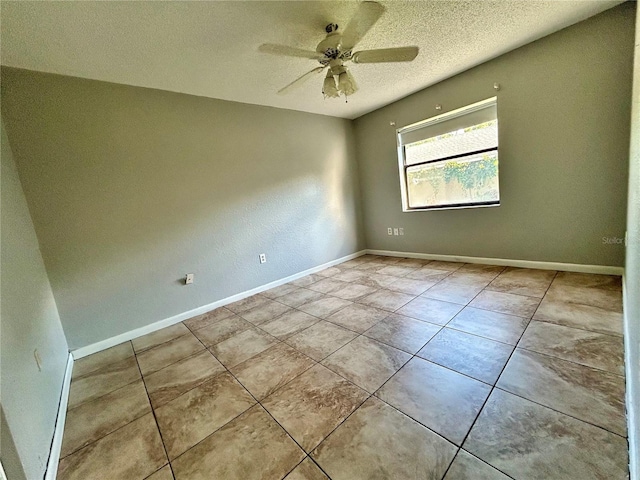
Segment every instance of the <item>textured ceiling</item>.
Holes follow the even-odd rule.
[[[276,57],[256,52],[261,43],[280,43],[313,50],[324,37],[324,26],[334,21],[344,28],[358,5],[352,1],[318,2],[287,1],[137,2],[51,2],[1,1],[1,42],[2,64],[16,67],[262,105],[266,105],[348,118],[355,118],[487,60],[612,7],[621,1],[544,1],[524,0],[476,1],[383,1],[387,11],[355,50],[418,44],[421,50],[415,62],[395,64],[359,64],[351,67],[361,90],[345,104],[344,99],[324,99],[321,93],[322,75],[312,79],[302,88],[286,96],[276,95],[276,91],[319,64],[308,59]]]

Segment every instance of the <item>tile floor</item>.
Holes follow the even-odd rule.
[[[65,479],[276,479],[299,480],[410,479],[431,480],[490,479],[628,479],[624,395],[621,289],[619,277],[385,257],[366,255],[85,358],[75,362],[58,478]]]

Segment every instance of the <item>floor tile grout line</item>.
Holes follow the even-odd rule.
[[[141,378],[142,376],[143,383],[151,411],[155,424],[158,434],[160,438],[164,453],[173,477],[175,477],[170,461],[164,438],[161,431],[153,405],[151,401],[147,387],[146,383],[136,356],[136,364],[138,368]]]
[[[121,425],[117,428],[87,443],[76,449],[70,453],[66,454],[64,457],[60,455],[60,460],[69,457],[74,454],[77,453],[84,448],[89,446],[106,437],[129,425],[137,420],[138,420],[152,412],[144,412],[143,414]]]
[[[346,417],[330,432],[326,435],[323,439],[314,449],[321,445],[324,441],[328,439],[330,435],[334,432],[352,415],[368,400],[373,397],[379,400],[388,405],[402,414],[415,421],[415,420],[404,413],[375,396],[375,392],[371,393],[344,376],[340,373],[333,370],[328,366],[325,365],[318,361],[316,365],[320,365],[335,374],[344,379],[344,380],[362,390],[368,394],[368,397],[355,409]],[[347,345],[352,342],[359,337],[363,336],[363,334],[358,334],[358,335],[341,347],[332,353],[326,356],[322,361],[323,361],[330,356],[336,353]],[[443,438],[442,436],[428,427],[424,425],[419,422],[416,422],[434,433],[439,436]],[[270,396],[274,394],[285,386],[285,384],[269,395]],[[392,377],[407,363],[412,359],[410,359],[404,363],[400,369],[393,374]],[[377,391],[382,387],[380,387],[375,391]],[[445,439],[448,443],[450,441]],[[264,406],[263,408],[268,411]],[[442,326],[439,331],[443,328]],[[394,346],[390,348],[395,348]],[[412,358],[415,356],[413,354]],[[303,374],[301,373],[299,376]],[[389,380],[388,379],[385,383]]]
[[[295,307],[290,306],[281,302],[277,302],[289,307],[289,308],[297,310],[308,315],[315,316],[313,317],[323,320],[325,319],[304,311],[299,308],[303,306],[311,303],[317,301],[323,300],[324,298],[319,299],[315,299],[307,301]],[[351,305],[346,305],[331,313],[329,316],[334,314],[350,306],[355,303],[351,301]],[[279,318],[289,312],[285,312],[272,320]],[[326,294],[321,294],[325,297],[332,295]],[[349,301],[349,300],[342,299],[342,300]],[[339,297],[332,297],[335,298],[341,298]],[[320,291],[316,293],[321,293]],[[273,300],[276,301],[278,300]],[[268,322],[263,322],[266,323]]]
[[[249,410],[260,404],[256,401],[247,408],[229,420],[225,423],[221,425],[216,428],[211,432],[191,446],[172,459],[168,459],[170,464],[174,462],[188,452],[197,446],[235,420],[244,414]],[[246,388],[241,384],[240,385],[243,390],[250,394]],[[222,375],[226,372],[221,372]],[[238,381],[237,380],[234,376],[234,380]],[[255,400],[255,397],[251,397]]]
[[[469,428],[466,435],[461,443],[461,448],[463,447],[472,431],[484,409],[487,403],[491,397],[496,388],[498,382],[503,373],[512,357],[514,352],[515,352],[516,348],[513,348],[509,356],[503,366],[496,380],[480,408]]]
[[[446,325],[441,326],[441,328],[426,344],[422,346],[420,350],[413,355],[423,360],[430,362],[454,372],[490,386],[493,386],[497,384],[499,376],[494,383],[490,383],[484,380],[479,379],[470,375],[434,361],[419,355],[420,351],[432,341],[442,330],[446,328],[452,330],[456,330]],[[602,372],[624,377],[624,375],[618,375],[611,372],[575,362],[558,357],[538,352],[511,344],[507,344],[503,342],[499,342],[495,341],[512,348],[512,352],[518,349],[524,350],[554,358],[578,365],[594,369]],[[461,333],[467,333],[484,339],[491,340],[484,337],[461,331]],[[522,336],[526,330],[526,329],[522,331]],[[379,341],[383,343],[385,342]]]
[[[588,332],[614,337],[620,339],[624,338],[624,334],[618,334],[605,332],[591,329],[583,328],[573,325],[569,325],[558,323],[553,321],[536,318],[532,317],[531,321],[534,321],[542,323],[546,323],[554,325]],[[589,305],[579,304],[574,305],[587,306]]]
[[[486,402],[495,389],[497,389],[543,407],[554,411],[560,414],[565,415],[583,423],[589,424],[600,429],[611,433],[623,438],[628,438],[606,428],[592,423],[556,409],[552,407],[530,399],[522,395],[510,391],[497,385],[499,376],[493,384],[478,379],[427,359],[420,357],[416,354],[414,357],[446,369],[450,371],[481,383],[491,388],[483,404],[470,427],[468,432],[459,448],[461,448],[474,425]],[[444,438],[442,434],[438,433],[429,426],[381,398],[377,394],[380,390],[414,358],[411,358],[371,395],[393,408],[399,411],[416,422]],[[506,361],[502,370],[505,370],[508,360]],[[447,439],[451,443],[456,444]]]
[[[491,383],[484,380],[479,379],[470,375],[459,371],[447,366],[434,361],[427,358],[422,357],[418,355],[419,352],[413,356],[421,360],[428,362],[437,366],[445,369],[449,371],[468,378],[469,379],[479,382],[485,385],[490,387],[494,387],[497,382],[498,378],[496,378],[495,382]]]
[[[571,414],[567,413],[545,404],[535,400],[533,400],[521,394],[515,393],[501,386],[496,384],[495,388],[505,393],[509,394],[537,405],[542,407],[553,411],[559,414],[569,417],[582,423],[590,425],[599,429],[615,435],[625,439],[629,438],[625,435],[622,435],[607,428],[589,421],[582,419]]]
[[[155,414],[148,392],[144,378],[141,372],[136,357],[136,365],[140,374],[140,378],[130,383],[112,391],[95,399],[90,401],[98,400],[108,394],[119,390],[134,383],[139,380],[141,381],[144,387],[149,403],[150,412],[147,412],[136,418],[122,425],[116,429],[96,439],[77,449],[73,452],[69,454],[64,457],[65,458],[94,443],[116,432],[132,423],[137,420],[150,413],[152,413],[154,417],[154,421],[156,422],[156,427],[158,427],[158,431],[160,432]],[[160,435],[162,444],[165,451],[165,455],[167,454],[161,434]],[[77,405],[79,406],[90,402],[84,402],[83,404]],[[159,467],[162,468],[169,463]],[[167,462],[168,460],[168,454],[167,456]],[[74,409],[78,407],[76,406]]]
[[[285,473],[281,480],[285,480],[287,476],[288,476],[297,468],[303,463],[305,459],[309,458],[309,456],[307,453],[302,460],[295,465],[292,469]]]
[[[80,376],[72,378],[72,382],[81,380],[90,376],[96,375],[118,363],[122,363],[135,355],[135,353],[131,353],[133,354],[122,359],[110,362],[95,370],[86,373]],[[82,359],[74,360],[74,366],[76,361],[83,360]],[[125,343],[127,342],[122,342]]]
[[[319,317],[308,313],[298,308],[305,305],[305,304],[313,302],[322,299],[317,299],[315,300],[311,300],[302,304],[297,307],[289,307],[293,309],[307,314],[315,317],[322,321],[326,321],[334,324],[341,327],[359,334],[359,335],[363,335],[361,332],[356,332],[350,329],[338,324],[331,322],[328,318],[351,306],[356,305],[360,305],[375,309],[388,314],[377,323],[381,322],[393,314],[396,313],[397,309],[393,311],[382,309],[368,305],[359,303],[358,301],[350,301],[353,302],[349,305],[346,305],[333,312],[325,318]],[[270,320],[263,322],[259,325],[255,325],[258,329],[262,325],[277,319],[289,312],[284,312],[284,313]],[[292,336],[302,332],[312,327],[318,323],[317,321],[316,323],[299,331],[291,335]],[[326,296],[332,296],[329,294],[323,294]],[[266,330],[260,329],[265,332],[268,333]],[[336,298],[341,298],[339,297],[333,297]],[[330,276],[326,278],[331,278]],[[351,283],[350,281],[346,283]],[[286,342],[286,340],[281,340]],[[368,295],[364,295],[363,297]]]
[[[316,449],[334,432],[367,401],[373,396],[371,393],[347,379],[338,373],[319,363],[313,366],[303,372],[290,381],[292,381],[299,377],[317,365],[321,366],[340,377],[348,383],[352,385],[366,393],[367,397],[360,403],[341,421],[327,434],[323,437],[321,441],[312,448],[310,452],[307,453],[298,443],[295,439],[293,439],[303,451],[320,469],[330,480],[331,478],[319,464],[315,460],[311,455],[312,451]],[[259,402],[262,407],[291,438],[293,438],[291,434],[287,431],[285,427],[280,424],[264,405],[263,406],[260,400]],[[292,382],[288,382],[288,383],[280,387],[276,390],[268,395],[262,400],[265,400],[284,388],[288,384]]]
[[[236,419],[244,413],[258,404],[285,432],[298,446],[306,455],[306,452],[281,424],[277,421],[255,396],[226,366],[220,362],[225,369],[244,390],[254,399],[256,403],[235,417],[224,424],[192,446],[183,452],[178,456],[169,462],[170,464],[178,458],[210,437],[232,421]],[[317,364],[314,360],[314,364],[300,373],[294,377],[288,382],[279,387],[276,391],[282,388]],[[216,377],[220,375],[225,372],[220,372],[219,374],[215,375]],[[274,391],[265,398],[269,398],[267,397],[276,392]],[[177,398],[185,394],[184,393],[176,397]],[[209,353],[216,358],[210,351]],[[203,382],[197,386],[201,385],[206,382]],[[164,439],[163,442],[164,447]],[[155,417],[155,411],[154,414]]]
[[[320,468],[329,478],[331,478],[320,465],[311,455],[312,452],[320,447],[324,442],[328,440],[331,435],[335,432],[353,415],[368,401],[374,396],[367,391],[347,380],[349,382],[364,391],[368,394],[364,401],[359,404],[341,421],[328,433],[324,436],[322,440],[316,445],[308,455]]]
[[[609,371],[602,368],[596,367],[575,361],[576,360],[571,360],[544,352],[540,352],[527,347],[516,346],[515,348],[547,357],[559,360],[576,365],[583,367],[589,368],[603,373],[610,374],[614,376],[619,377],[625,379],[625,374],[623,373],[621,374]]]
[[[294,380],[298,378],[309,370],[318,364],[314,360],[314,364],[304,370],[287,382],[266,396],[260,401],[233,373],[229,371],[229,372],[242,387],[255,399],[257,403],[273,420],[300,449],[306,456],[308,455],[306,451],[295,439],[287,430],[269,411],[261,402],[266,399],[289,384]]]
[[[467,450],[461,447],[460,450],[463,451],[474,458],[486,465],[496,470],[501,473],[508,478],[511,479],[515,480],[515,477],[492,465],[486,461],[477,456],[473,454]]]
[[[155,408],[152,403],[151,407],[154,411],[168,404],[201,386],[206,383],[211,381],[215,378],[224,373],[224,370],[210,377],[206,378],[192,387],[186,390],[170,400],[163,403]],[[185,358],[175,363],[178,363],[183,360],[187,360],[206,351],[228,371],[231,373],[224,364],[221,363],[209,349],[205,347],[205,349],[200,351],[196,354]],[[151,399],[148,394],[150,402],[151,403]],[[146,389],[146,382],[145,387]]]
[[[416,357],[420,359],[447,369],[453,372],[463,375],[467,377],[485,384],[491,386],[496,384],[490,384],[484,381],[471,376],[448,367],[419,356],[418,354],[430,343],[446,328],[448,328],[447,325],[457,317],[466,307],[465,306],[457,313],[443,325],[439,325],[440,327],[438,331],[415,353],[413,354],[411,359],[406,363],[387,380],[378,390],[379,390],[389,381],[407,364]],[[515,350],[515,346],[513,346],[513,350]],[[480,294],[480,291],[476,296]],[[496,378],[497,383],[498,378]]]
[[[507,315],[509,315],[525,319],[531,321],[533,317],[533,314],[530,316],[515,315],[512,313],[507,313],[502,311],[492,310],[491,310],[487,308],[483,308],[475,305],[471,305],[470,303],[465,306],[467,307],[474,308],[480,310]],[[485,290],[483,290],[477,295],[479,295]],[[536,306],[537,310],[538,306]]]
[[[318,364],[322,364],[322,362],[335,353],[356,339],[358,337],[363,335],[361,334],[356,334],[356,336],[351,339],[346,343],[330,353],[324,357],[320,360],[316,360],[314,359]],[[295,347],[285,342],[282,343],[284,343],[288,346],[305,355],[307,355],[305,353],[299,350]],[[309,358],[312,358],[308,354]],[[328,368],[324,364],[325,368]],[[357,332],[353,332],[351,333],[355,333]]]
[[[549,290],[554,282],[558,275],[559,271],[555,271],[555,273],[553,277],[549,283],[546,289],[544,294],[540,300],[532,316],[531,315],[532,320],[539,308],[542,301],[546,296],[548,294]]]
[[[487,340],[513,347],[515,348],[515,344],[499,340],[472,332],[471,332],[450,326],[449,325],[455,318],[455,317],[445,325],[447,329],[466,334],[470,335]],[[462,309],[456,316],[463,312],[462,311],[466,309]],[[527,324],[528,325],[529,321]]]
[[[456,444],[457,449],[455,454],[453,458],[447,467],[440,480],[444,480],[448,473],[451,468],[456,460],[459,454],[462,449],[461,447],[457,447],[457,445]]]
[[[510,361],[513,356],[514,352],[516,351],[517,345],[526,331],[531,321],[530,317],[527,325],[521,334],[516,344],[509,355],[500,372],[483,403],[470,426],[464,438],[461,443],[461,448],[463,447],[469,437],[479,418],[485,408],[487,403],[491,397],[496,388],[496,386],[500,379],[503,373]],[[549,283],[549,287],[553,280]],[[535,310],[532,316],[535,314]],[[541,301],[537,304],[539,305]]]
[[[457,453],[456,452],[456,457],[459,455],[460,451],[463,451],[477,460],[495,470],[499,472],[509,479],[515,480],[515,477],[506,473],[498,468],[492,465],[484,460],[461,447],[460,447]],[[446,474],[453,464],[453,460],[450,465],[445,474],[446,478]],[[454,460],[455,462],[455,457]]]
[[[168,466],[171,472],[172,476],[172,480],[176,479],[175,478],[173,475],[173,472],[170,463],[167,463],[158,469],[153,472],[149,475],[143,478],[142,480],[147,480],[157,473],[161,471],[163,469]]]
[[[99,396],[89,400],[86,400],[70,408],[67,408],[67,413],[71,412],[76,409],[82,406],[100,399],[107,395],[108,395],[114,392],[130,385],[134,383],[138,380],[142,380],[139,378],[119,387],[109,391]]]
[[[565,325],[561,323],[557,323],[547,320],[542,320],[538,318],[533,318],[532,316],[531,321],[534,322],[545,323],[549,323],[558,327],[570,328],[574,330],[579,330],[582,332],[587,332],[594,333],[598,335],[603,335],[607,337],[612,337],[618,339],[624,339],[624,334],[617,335],[614,333],[609,333],[596,330],[590,330],[586,328],[581,328],[574,325]],[[582,303],[574,303],[574,305],[580,305],[584,307],[590,306]]]
[[[80,450],[115,432],[135,421],[141,418],[150,412],[145,412],[139,416],[129,421],[117,428],[87,443],[67,454],[63,456],[60,456],[60,460],[68,457],[74,454]],[[113,393],[124,388],[130,386],[138,380],[132,382],[109,393]],[[144,382],[142,378],[139,378],[140,382],[144,385]],[[98,400],[109,394],[107,394],[102,396],[95,399]],[[149,401],[150,410],[152,408]],[[90,402],[85,402],[85,404],[92,403]],[[145,395],[146,393],[146,386],[145,388]],[[147,397],[148,400],[148,394]]]
[[[149,376],[161,371],[182,361],[192,357],[202,352],[202,350],[198,350],[198,351],[190,353],[189,354],[163,366],[162,368],[148,372],[147,372],[143,374],[142,373],[141,367],[140,370],[142,375],[144,375]],[[202,342],[197,337],[196,338],[201,344]],[[135,355],[137,362],[138,356],[139,355]],[[205,345],[204,349],[206,350],[207,348]]]
[[[450,467],[458,453],[463,447],[458,445],[430,427],[417,420],[393,405],[375,395],[376,394],[372,394],[367,400],[370,398],[374,398],[378,401],[397,412],[403,416],[416,423],[438,437],[442,440],[453,446],[456,450],[456,452],[448,467],[447,468],[447,472]],[[442,478],[447,475],[445,470],[445,473]],[[322,441],[324,442],[328,437],[328,436]]]
[[[105,364],[100,367],[85,373],[76,377],[72,377],[72,381],[77,381],[92,375],[94,375],[117,363],[123,362],[136,354],[131,344],[131,350],[132,354],[124,358],[110,362]],[[132,343],[128,340],[109,348],[117,347],[126,343]],[[79,362],[88,357],[84,357],[79,359],[74,359],[74,368],[76,362]],[[96,354],[105,351],[110,349],[105,349],[100,352],[96,352]]]
[[[469,428],[466,435],[461,443],[461,448],[463,447],[476,424],[486,405],[496,388],[496,386],[500,379],[503,373],[510,361],[513,355],[516,350],[517,346],[528,327],[531,321],[531,317],[525,328],[519,338],[506,361],[503,366],[496,380],[488,394],[474,419]],[[547,288],[548,289],[553,281],[552,279]],[[537,310],[541,301],[541,299],[536,309]],[[533,315],[535,315],[535,310]],[[555,274],[554,277],[555,280]]]
[[[195,332],[213,325],[222,321],[239,315],[226,308],[225,306],[221,306],[209,311],[204,313],[179,322],[185,325],[194,336]],[[216,319],[205,325],[193,329],[186,325],[185,321],[186,322],[202,315],[206,315],[220,309],[224,309],[230,312],[231,315],[222,318]]]
[[[169,326],[159,330],[129,340],[132,345],[132,349],[135,355],[142,354],[167,344],[189,334],[193,335],[193,331],[186,326],[183,321],[181,321]],[[181,324],[187,329],[187,332],[182,333],[176,336],[160,342],[156,344],[140,350],[138,352],[133,345],[133,342],[138,339],[152,334],[163,330],[166,328],[170,328],[175,326]]]
[[[68,407],[67,412],[67,413],[76,409],[79,407],[100,399],[122,388],[129,386],[134,383],[140,379],[136,379],[124,385],[113,390],[111,390],[99,396],[89,400],[84,401],[70,409]]]
[[[450,439],[446,438],[443,434],[438,432],[432,427],[427,425],[408,414],[392,404],[374,394],[371,394],[374,398],[400,413],[404,416],[435,434],[439,437],[452,445],[458,449],[462,449],[462,444],[458,445]],[[376,394],[377,393],[380,389],[376,390]]]
[[[68,454],[63,457],[60,457],[60,460],[71,456],[75,454],[81,450],[115,433],[134,422],[138,420],[148,414],[152,411],[148,411],[139,416],[132,420],[124,424],[110,432],[107,433],[98,438],[97,438]],[[164,467],[166,464],[160,467],[160,468]],[[151,406],[149,410],[152,410]]]
[[[309,454],[307,456],[320,471],[325,474],[328,480],[333,480],[323,467]],[[320,443],[319,445],[314,448],[318,448],[318,446],[328,437],[327,435]],[[355,409],[353,413],[360,407],[358,406],[359,407]]]
[[[361,334],[363,336],[367,338],[378,342],[385,345],[393,348],[400,351],[412,356],[416,356],[418,352],[424,348],[430,340],[442,330],[442,327],[437,330],[439,331],[422,344],[416,352],[412,352],[396,346],[391,344],[386,341],[373,337],[366,335],[367,332],[379,324],[377,324],[372,327]],[[439,327],[441,326],[436,326]]]
[[[205,345],[203,350],[199,350],[186,356],[179,359],[165,366],[160,369],[144,374],[141,373],[142,377],[148,377],[162,371],[183,361],[187,360],[200,354],[204,351],[209,350]],[[198,340],[201,344],[202,343],[199,338]],[[137,355],[136,360],[137,362]]]
[[[334,312],[326,318],[320,318],[321,321],[324,321],[345,329],[360,335],[364,332],[359,332],[329,320],[329,318],[343,310],[351,306],[355,305],[368,306],[366,305],[355,302],[351,305],[348,305]],[[373,307],[368,307],[378,310],[383,313],[387,314],[374,325],[373,324],[371,328],[379,323],[383,321],[395,313]],[[301,333],[310,328],[316,325],[317,323],[295,333],[294,335]]]
[[[277,392],[281,390],[285,387],[290,383],[308,371],[315,366],[319,365],[337,375],[346,381],[350,384],[354,386],[368,394],[367,398],[361,403],[344,419],[328,434],[324,437],[322,441],[315,446],[314,449],[318,447],[322,442],[328,438],[328,436],[346,421],[347,417],[348,418],[359,409],[361,405],[365,403],[365,402],[374,395],[345,377],[339,373],[332,370],[328,367],[314,360],[315,364],[310,367],[299,374],[286,383],[281,386],[272,392],[268,395],[264,397],[263,401],[264,400],[275,394]],[[257,402],[269,413],[269,415],[273,417],[270,413],[267,408],[262,405],[262,401],[258,401],[256,397]],[[274,418],[274,420],[279,425],[286,431],[289,436],[291,436],[287,430]],[[346,344],[350,343],[357,338],[362,335],[360,334],[355,337]],[[236,378],[236,379],[248,392],[248,389]],[[332,355],[332,354],[337,352],[340,348],[331,354],[326,356],[325,359]],[[306,451],[300,446],[300,447],[306,454]],[[306,455],[312,458],[309,454]],[[252,396],[251,392],[249,392]]]

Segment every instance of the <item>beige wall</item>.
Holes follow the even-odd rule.
[[[0,224],[1,245],[0,266],[2,281],[0,288],[0,301],[1,305],[0,348],[2,355],[2,365],[0,371],[0,401],[2,413],[1,429],[0,458],[10,480],[43,478],[47,463],[54,430],[68,355],[68,349],[32,222],[12,156],[12,152],[3,126],[1,131],[0,174],[1,205]],[[37,366],[34,355],[36,349],[42,359],[41,370]]]
[[[355,123],[367,247],[372,249],[541,261],[620,266],[624,263],[624,247],[620,244],[603,244],[603,237],[624,238],[626,210],[626,189],[635,5],[629,2],[458,75],[358,119]],[[494,81],[500,84],[498,98],[501,207],[490,208],[402,213],[398,171],[395,129],[496,95]],[[387,235],[387,227],[404,227],[404,237]],[[435,111],[435,104],[442,104],[442,112]]]
[[[78,348],[193,309],[358,251],[365,246],[359,232],[358,187],[352,125],[348,120],[62,76],[2,68],[3,115],[70,348]],[[188,271],[196,274],[194,285],[184,286],[181,280]],[[267,254],[267,264],[259,265],[258,254]]]

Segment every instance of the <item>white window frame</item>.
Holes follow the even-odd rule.
[[[407,168],[414,165],[406,165],[405,150],[402,140],[402,136],[408,133],[459,117],[463,117],[471,113],[493,106],[497,109],[497,97],[492,97],[485,100],[450,111],[400,128],[396,130],[396,134],[398,155],[398,162],[401,192],[402,206],[403,212],[417,212],[459,209],[498,207],[500,206],[500,200],[496,203],[492,203],[488,204],[479,202],[466,205],[410,207],[409,202],[407,184]],[[446,159],[437,159],[432,161],[434,163]],[[498,151],[498,145],[495,150]]]

